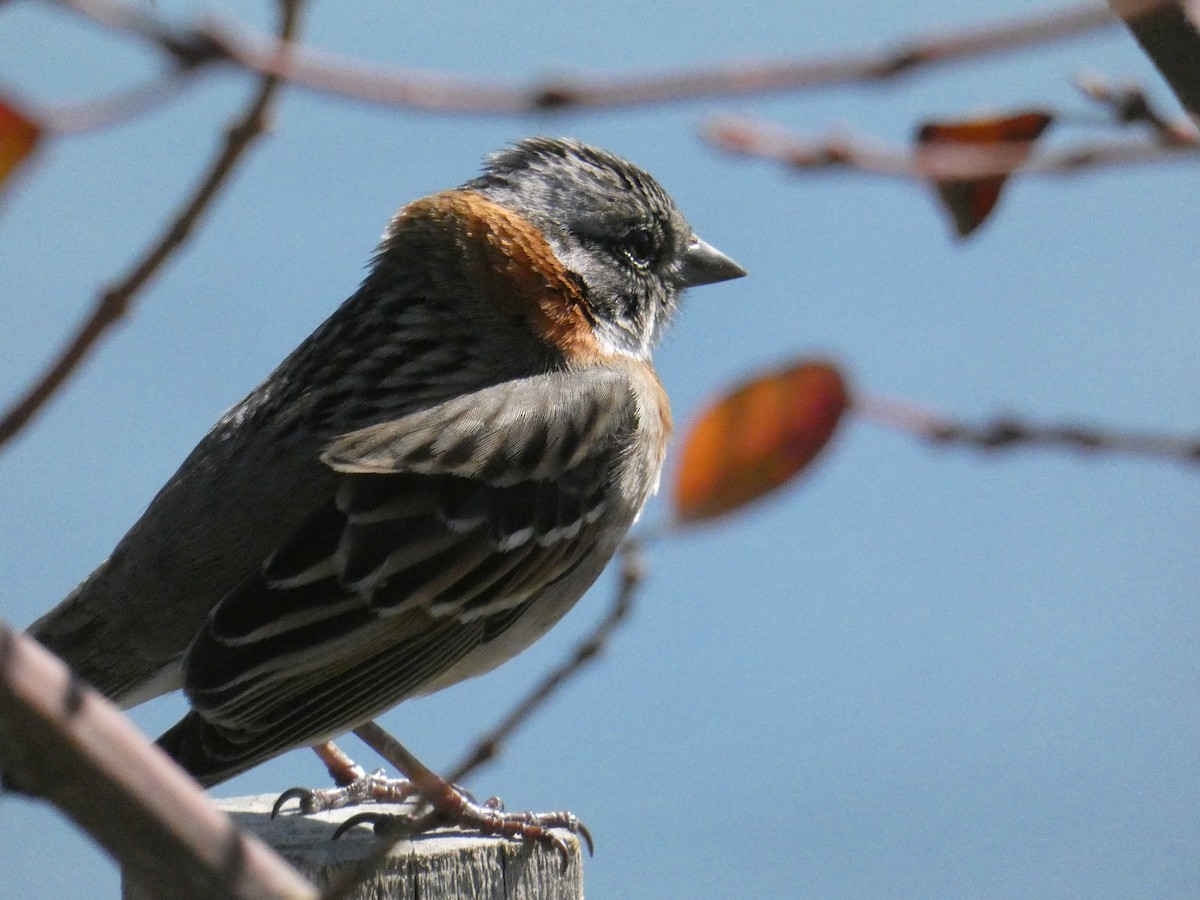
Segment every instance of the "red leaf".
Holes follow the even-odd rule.
[[[674,500],[676,515],[679,522],[692,522],[728,513],[785,484],[809,465],[829,441],[850,401],[843,377],[831,363],[809,360],[757,378],[738,387],[701,415],[685,439],[676,478]]]
[[[17,167],[23,161],[34,151],[41,134],[41,127],[17,108],[0,98],[0,185],[4,182]]]
[[[917,137],[919,159],[922,150],[932,150],[952,145],[1004,148],[1008,153],[1002,160],[1014,168],[1028,158],[1036,141],[1053,120],[1051,115],[1041,111],[1029,111],[1006,117],[995,117],[944,123],[926,123],[920,127]],[[1008,174],[971,179],[934,179],[934,185],[943,206],[948,210],[959,238],[968,236],[984,222],[995,207]]]

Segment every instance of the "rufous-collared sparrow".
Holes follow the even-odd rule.
[[[700,239],[653,177],[614,155],[571,141],[536,137],[490,157],[480,178],[411,203],[394,216],[361,288],[202,440],[108,559],[29,631],[104,694],[126,707],[182,687],[193,708],[159,742],[200,783],[211,786],[288,749],[323,742],[369,721],[396,704],[486,672],[526,648],[560,619],[597,578],[656,488],[672,423],[667,398],[651,364],[651,351],[674,314],[682,289],[745,275],[737,264]]]

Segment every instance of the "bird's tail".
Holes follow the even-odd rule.
[[[212,787],[250,768],[262,759],[257,756],[248,757],[245,753],[223,737],[195,711],[191,711],[157,740],[157,744],[166,752],[201,785],[206,788]]]

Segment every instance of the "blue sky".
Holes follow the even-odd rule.
[[[520,808],[572,808],[598,839],[585,879],[591,897],[1132,897],[1200,894],[1200,557],[1200,472],[1169,462],[1031,450],[993,455],[937,447],[853,419],[804,483],[729,521],[656,545],[634,615],[602,660],[560,693],[470,787]],[[755,113],[812,134],[843,129],[903,142],[920,120],[1032,105],[1086,111],[1069,80],[1083,69],[1140,80],[1174,113],[1169,93],[1126,33],[1106,34],[874,86],[542,118],[453,117],[395,111],[295,91],[194,242],[159,278],[63,395],[0,458],[0,616],[24,626],[99,563],[210,424],[353,291],[386,220],[401,203],[471,178],[484,154],[530,133],[568,134],[623,154],[658,176],[703,236],[738,260],[752,277],[694,292],[656,359],[681,423],[731,380],[799,354],[837,358],[860,391],[918,402],[975,421],[1000,412],[1184,435],[1196,432],[1200,176],[1193,165],[1176,164],[1015,183],[977,239],[959,245],[920,185],[845,175],[802,176],[718,154],[696,139],[697,125],[713,112]],[[381,62],[521,81],[554,71],[647,71],[740,57],[807,56],[883,44],[918,32],[1046,7],[1033,2],[748,4],[738,12],[709,1],[642,4],[622,1],[582,10],[567,4],[312,3],[305,32],[312,45]],[[220,72],[191,85],[174,104],[115,129],[55,142],[0,206],[0,384],[10,397],[40,369],[93,300],[169,217],[252,85],[246,77]],[[40,3],[0,8],[0,87],[47,103],[95,97],[154,72],[158,60]],[[382,721],[432,766],[447,766],[604,613],[615,586],[608,575],[545,641],[490,676],[396,709]],[[0,867],[11,899],[117,894],[114,866],[49,808],[0,797]],[[297,751],[221,787],[224,796],[321,781],[315,757]],[[137,722],[155,735],[181,714],[177,697],[136,711]],[[269,25],[269,3],[220,7],[244,21]],[[160,14],[187,19],[206,7],[159,0]],[[1098,135],[1084,128],[1055,128],[1051,145]]]

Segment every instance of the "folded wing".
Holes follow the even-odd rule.
[[[503,661],[486,661],[486,650],[518,620],[542,592],[567,578],[597,551],[595,536],[606,513],[606,487],[618,473],[622,440],[637,424],[637,408],[628,383],[618,374],[565,371],[505,382],[404,417],[341,436],[330,443],[321,460],[342,476],[335,498],[321,508],[251,577],[219,603],[185,658],[184,683],[194,710],[160,740],[199,779],[212,784],[289,748],[322,740],[352,728],[437,682],[439,686]]]

